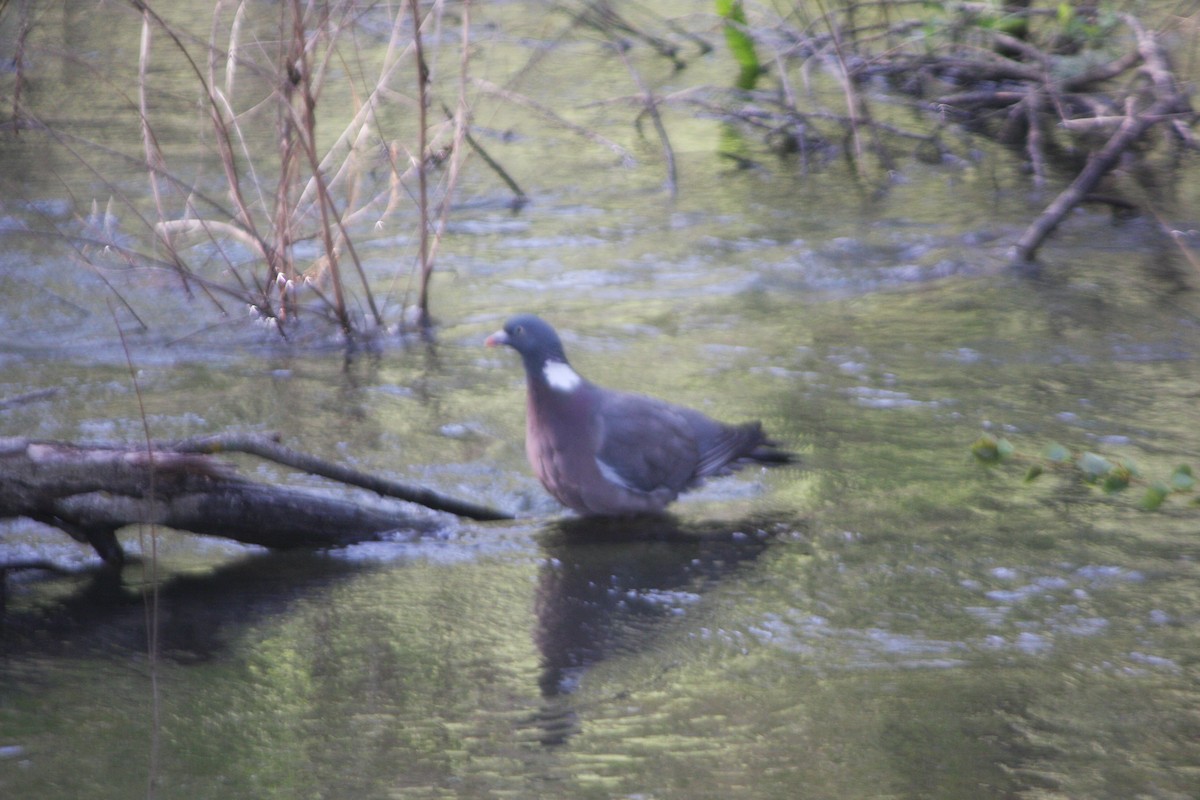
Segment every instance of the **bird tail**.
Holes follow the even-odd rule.
[[[776,466],[799,462],[799,456],[792,452],[784,449],[772,440],[765,440],[743,458],[767,466]]]

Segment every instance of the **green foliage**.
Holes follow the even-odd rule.
[[[1114,469],[1114,465],[1104,457],[1089,451],[1081,454],[1076,461],[1076,465],[1083,474],[1088,482],[1094,483],[1102,479]]]
[[[1148,487],[1139,504],[1143,510],[1152,511],[1158,509],[1170,494],[1171,490],[1165,484],[1159,483],[1154,483]]]
[[[752,38],[748,33],[747,20],[741,0],[716,0],[716,11],[724,21],[724,31],[727,44],[739,67],[739,75],[735,85],[740,89],[749,90],[753,88],[762,69]]]
[[[1048,460],[1057,463],[1064,463],[1070,461],[1072,457],[1070,450],[1055,442],[1053,442],[1047,446],[1043,452],[1044,457]]]
[[[1080,14],[1076,3],[1065,0],[1057,4],[1053,15],[1032,15],[1027,11],[1011,11],[1001,5],[964,4],[950,5],[939,2],[925,2],[922,7],[927,12],[921,31],[926,40],[938,39],[958,41],[973,32],[1004,34],[1061,55],[1080,47],[1104,48],[1114,27],[1120,23],[1119,15],[1107,7],[1091,8]]]
[[[1196,481],[1194,477],[1192,468],[1187,464],[1178,466],[1172,474],[1170,483],[1171,487],[1174,491],[1191,491],[1195,487]]]
[[[997,464],[1009,458],[1013,452],[1013,447],[1008,440],[1001,438],[997,439],[989,435],[985,435],[976,440],[972,447],[972,453],[978,460],[986,464]]]
[[[978,461],[991,467],[1010,462],[1028,464],[1024,477],[1024,483],[1033,483],[1048,471],[1067,472],[1073,473],[1086,484],[1099,487],[1105,494],[1116,494],[1124,491],[1132,485],[1145,485],[1146,489],[1138,504],[1140,508],[1150,511],[1158,509],[1171,495],[1196,494],[1197,480],[1191,466],[1186,464],[1176,467],[1168,479],[1148,482],[1143,479],[1137,465],[1130,459],[1113,459],[1091,451],[1076,453],[1056,442],[1051,442],[1043,448],[1040,456],[1028,456],[1018,453],[1009,440],[984,434],[971,445],[971,452]],[[1200,504],[1200,499],[1194,499],[1193,504]]]

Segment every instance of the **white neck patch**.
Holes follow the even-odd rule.
[[[561,361],[547,360],[543,366],[543,374],[548,385],[557,392],[566,393],[572,392],[580,386],[582,379],[569,365]]]

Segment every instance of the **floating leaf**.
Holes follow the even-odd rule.
[[[1071,460],[1072,455],[1070,450],[1057,442],[1052,442],[1043,450],[1043,455],[1047,460],[1058,463],[1065,463]]]
[[[1082,471],[1089,482],[1095,482],[1107,474],[1114,469],[1114,465],[1109,461],[1100,455],[1089,451],[1082,454],[1079,458],[1077,464],[1078,468]]]
[[[1139,504],[1142,509],[1149,511],[1157,510],[1162,504],[1170,493],[1170,488],[1161,483],[1156,483],[1148,487]]]
[[[1024,481],[1027,483],[1031,483],[1043,474],[1044,468],[1039,464],[1033,464],[1028,470],[1025,476]]]
[[[971,451],[975,458],[984,463],[996,463],[999,459],[999,455],[995,439],[989,436],[982,436],[972,444]]]
[[[1185,464],[1177,467],[1171,476],[1170,483],[1172,489],[1176,491],[1190,491],[1195,487],[1196,481],[1191,467]]]
[[[971,449],[974,456],[980,461],[987,464],[993,464],[998,463],[1011,455],[1013,451],[1011,443],[1004,439],[997,439],[989,435],[983,435],[973,444]]]
[[[997,440],[997,449],[1001,460],[1009,458],[1014,453],[1014,447],[1007,439],[1001,438]]]
[[[1132,474],[1130,470],[1124,465],[1119,465],[1111,469],[1104,477],[1102,484],[1102,489],[1107,493],[1116,493],[1128,488]]]

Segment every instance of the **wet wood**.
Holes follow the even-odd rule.
[[[1157,33],[1131,13],[1108,18],[1089,5],[1067,4],[1061,8],[1026,8],[1001,19],[996,7],[970,3],[940,9],[936,20],[904,8],[919,4],[865,1],[824,12],[819,23],[787,31],[776,52],[780,90],[741,92],[734,101],[709,102],[695,93],[673,97],[766,133],[769,142],[786,142],[784,153],[822,150],[833,156],[843,141],[860,179],[865,179],[863,156],[873,154],[884,170],[872,173],[885,192],[892,178],[889,155],[911,147],[896,134],[906,123],[885,125],[865,108],[881,85],[913,97],[931,126],[916,155],[933,162],[954,154],[943,133],[950,123],[1022,152],[1035,186],[1044,187],[1064,178],[1070,185],[1034,218],[1009,252],[1013,263],[1027,262],[1072,211],[1103,187],[1110,196],[1118,189],[1100,186],[1114,169],[1126,162],[1135,181],[1154,172],[1149,137],[1161,131],[1160,143],[1179,149],[1199,149],[1193,127],[1197,120],[1182,81],[1172,68],[1167,48],[1175,33],[1168,27]],[[789,65],[798,61],[804,71],[816,64],[836,64],[835,74],[848,90],[844,115],[822,109],[814,92],[797,106],[797,95],[788,82]],[[780,32],[763,30],[760,43],[766,47]],[[856,10],[872,9],[868,23]],[[870,92],[852,90],[857,85],[871,87]],[[1152,211],[1143,201],[1138,210]]]
[[[93,547],[106,562],[120,565],[125,557],[115,532],[127,526],[156,525],[277,549],[305,547],[335,547],[384,537],[415,537],[435,530],[443,523],[423,509],[401,510],[367,505],[316,492],[252,481],[240,476],[232,466],[216,457],[216,453],[242,452],[432,509],[475,519],[507,519],[503,512],[357,471],[282,446],[270,436],[232,434],[171,442],[155,442],[140,448],[116,444],[83,444],[14,438],[0,439],[0,519],[24,517],[50,525]]]
[[[1145,94],[1150,98],[1148,106],[1139,107],[1138,98],[1130,96],[1126,101],[1126,112],[1105,144],[1091,155],[1078,175],[1039,215],[1020,237],[1012,252],[1013,262],[1028,262],[1033,259],[1038,248],[1075,207],[1092,194],[1100,182],[1147,133],[1150,129],[1163,123],[1170,123],[1181,142],[1194,147],[1188,126],[1195,121],[1195,115],[1188,100],[1179,90],[1158,36],[1144,28],[1136,18],[1126,15],[1123,20],[1135,33],[1137,46],[1135,63],[1142,62],[1141,70],[1150,81]]]

